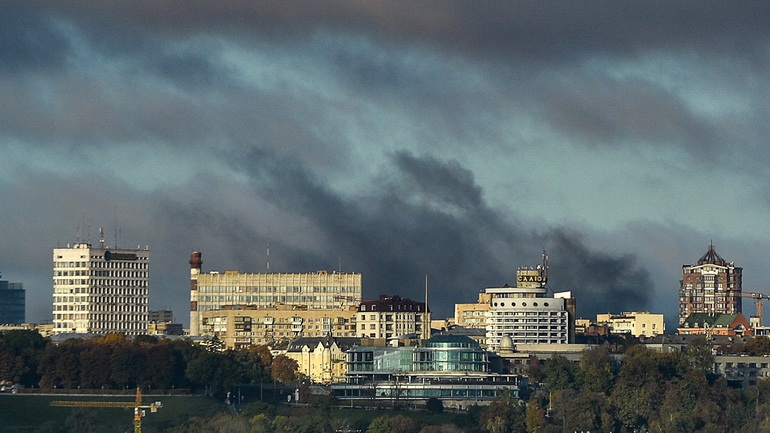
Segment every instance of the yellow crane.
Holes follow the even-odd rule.
[[[761,293],[753,292],[741,292],[740,297],[747,298],[752,298],[755,300],[756,310],[756,315],[758,319],[760,326],[762,326],[763,320],[763,300],[767,300],[770,299],[770,296]]]
[[[141,420],[145,413],[144,409],[150,409],[151,412],[156,412],[163,404],[159,401],[149,404],[142,404],[142,395],[141,391],[138,387],[136,390],[136,398],[134,402],[126,401],[52,401],[49,406],[62,407],[80,407],[103,408],[118,408],[129,409],[133,408],[134,412],[134,433],[141,433]]]

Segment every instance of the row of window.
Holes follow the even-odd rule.
[[[218,306],[240,304],[255,304],[259,303],[266,304],[284,303],[297,304],[320,304],[336,306],[341,306],[345,303],[332,296],[258,296],[236,295],[199,295],[198,300],[201,302],[211,303]]]
[[[148,271],[102,270],[78,270],[64,271],[58,270],[53,272],[53,277],[70,277],[74,276],[97,277],[107,277],[130,278],[148,278],[149,274]]]
[[[117,299],[113,298],[107,298],[111,300],[103,303],[88,303],[75,305],[69,304],[54,304],[54,311],[79,311],[102,312],[114,311],[117,307],[121,312],[147,312],[148,309],[146,303],[142,305],[134,303],[129,303],[121,302]]]
[[[358,294],[358,300],[360,300],[361,287],[335,286],[252,286],[224,285],[209,286],[207,285],[199,285],[197,289],[200,293],[241,293],[245,292],[250,293],[345,293]]]
[[[92,286],[129,286],[148,287],[148,280],[144,277],[143,279],[122,279],[124,280],[106,279],[93,280],[85,279],[54,279],[54,286],[66,286],[77,285],[94,287]],[[125,278],[126,276],[121,277]]]
[[[421,322],[421,314],[415,314],[396,314],[395,317],[396,321],[408,320],[409,321],[413,320],[417,322]],[[368,319],[372,321],[383,320],[387,322],[392,322],[394,318],[394,315],[390,314],[383,315],[370,314]],[[367,315],[361,313],[360,318],[361,322],[366,320]]]
[[[126,269],[148,269],[149,264],[146,257],[138,257],[138,261],[96,261],[92,262],[64,261],[54,261],[54,268],[103,268]]]

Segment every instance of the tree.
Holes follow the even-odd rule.
[[[291,383],[296,381],[297,379],[298,364],[296,360],[290,358],[284,355],[277,355],[272,361],[270,368],[271,375],[276,380],[282,383]]]
[[[759,356],[770,355],[770,339],[766,337],[762,336],[763,337],[754,337],[748,340],[745,344],[743,348],[743,352],[751,356]]]
[[[686,350],[687,358],[692,368],[705,374],[712,374],[714,366],[714,357],[712,351],[712,344],[704,337],[698,337],[689,342]]]
[[[599,393],[610,393],[614,377],[612,365],[612,359],[608,351],[603,348],[594,348],[583,352],[582,358],[577,370],[577,376],[579,385],[581,390],[588,390]]]
[[[547,388],[551,390],[570,389],[577,389],[576,372],[576,368],[574,364],[561,355],[555,355],[545,361],[542,369],[544,376],[544,380]]]
[[[525,418],[527,432],[532,433],[540,433],[545,425],[546,424],[545,411],[541,404],[536,399],[532,399],[527,405],[526,409]]]
[[[80,387],[87,389],[111,388],[111,349],[110,345],[95,342],[91,342],[80,354],[80,364],[81,368],[80,381]]]
[[[367,433],[391,433],[391,429],[390,425],[389,418],[384,416],[379,416],[381,417],[374,418],[369,425],[367,429]]]
[[[530,355],[527,361],[527,374],[529,379],[531,383],[536,384],[542,382],[544,378],[543,370],[538,359],[536,355]]]
[[[490,433],[515,433],[525,431],[526,427],[524,417],[524,411],[520,403],[512,394],[509,390],[503,389],[500,396],[496,397],[484,411],[481,415],[480,420],[481,427]]]
[[[438,414],[443,412],[444,410],[443,402],[439,399],[435,397],[430,397],[426,402],[426,410],[433,413]]]
[[[390,433],[418,433],[419,427],[417,423],[414,419],[401,415],[397,415],[389,419]]]

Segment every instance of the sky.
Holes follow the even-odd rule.
[[[646,311],[666,314],[668,331],[675,327],[681,266],[695,263],[713,243],[719,255],[743,269],[744,290],[770,294],[770,5],[766,2],[670,1],[406,2],[368,1],[188,1],[78,2],[57,0],[0,2],[0,270],[5,280],[22,282],[27,291],[27,321],[51,321],[53,248],[81,241],[97,244],[102,226],[108,246],[150,248],[150,309],[173,309],[176,320],[189,325],[189,260],[191,251],[202,251],[204,271],[221,270],[294,272],[333,270],[362,273],[364,297],[394,294],[422,301],[427,274],[433,318],[452,316],[454,303],[474,302],[485,287],[514,284],[517,266],[537,266],[545,249],[549,258],[549,286],[554,292],[572,290],[581,318],[607,312]],[[754,306],[747,300],[743,313],[754,314]]]

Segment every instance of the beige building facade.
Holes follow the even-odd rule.
[[[201,324],[199,329],[200,335],[208,335],[215,336],[224,343],[225,348],[237,348],[252,345],[260,345],[306,337],[322,337],[330,334],[336,337],[356,337],[356,307],[344,309],[313,309],[283,305],[275,308],[239,307],[226,307],[216,310],[207,310],[200,313]]]
[[[458,325],[466,328],[485,329],[487,324],[487,318],[490,307],[492,296],[490,293],[482,292],[479,294],[477,303],[467,303],[455,304],[454,315],[454,322]]]
[[[190,335],[205,335],[203,324],[204,317],[211,317],[209,312],[229,308],[239,308],[277,310],[285,306],[303,308],[309,310],[337,310],[344,311],[349,308],[358,306],[361,301],[362,282],[360,273],[331,272],[321,271],[310,273],[243,273],[235,271],[201,273],[202,257],[200,252],[193,252],[191,257],[190,318]]]
[[[53,334],[68,333],[91,333],[95,334],[120,333],[130,336],[146,334],[148,321],[149,287],[149,249],[123,249],[104,247],[93,247],[87,243],[78,243],[64,248],[54,248],[53,253]]]
[[[424,302],[419,302],[397,296],[382,295],[379,299],[364,301],[359,305],[357,319],[357,336],[376,339],[389,339],[414,334],[420,339],[430,339],[430,327],[431,319],[429,310]]]
[[[624,312],[620,314],[597,314],[596,324],[601,325],[607,325],[611,332],[618,334],[630,334],[636,337],[653,337],[665,333],[665,323],[663,314],[655,314],[647,312]]]
[[[344,381],[347,370],[347,350],[360,343],[361,339],[357,338],[334,337],[328,335],[324,337],[306,337],[296,339],[290,342],[285,353],[286,356],[297,361],[299,372],[315,383],[330,384]]]

